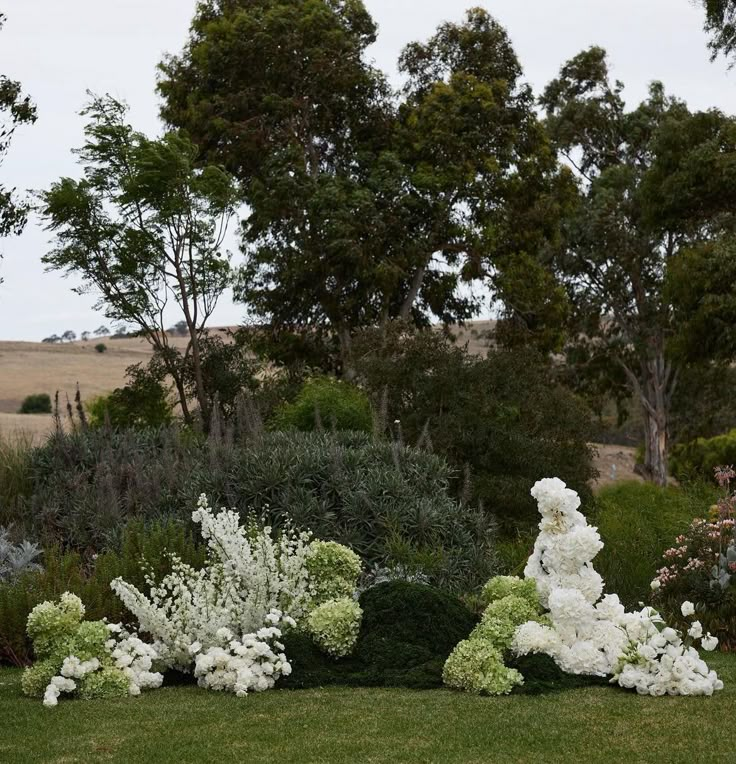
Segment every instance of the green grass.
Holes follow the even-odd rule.
[[[442,690],[432,691],[337,689],[294,691],[276,690],[242,699],[189,687],[164,688],[136,698],[113,701],[63,701],[53,710],[21,695],[18,669],[0,669],[0,761],[11,764],[97,762],[174,763],[231,761],[292,763],[385,762],[435,762],[443,764],[529,763],[620,762],[684,764],[732,761],[736,750],[736,728],[732,723],[736,697],[736,655],[708,655],[727,687],[712,698],[647,698],[617,688],[595,687],[548,695],[483,698]]]

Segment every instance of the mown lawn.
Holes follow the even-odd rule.
[[[536,697],[480,698],[441,690],[426,692],[400,690],[332,689],[306,691],[272,691],[242,699],[199,690],[194,686],[165,688],[136,698],[113,701],[62,701],[55,710],[20,695],[20,671],[0,669],[0,762],[15,764],[53,762],[157,762],[270,762],[307,764],[311,762],[435,762],[442,764],[488,762],[561,763],[614,762],[684,764],[733,761],[736,754],[736,656],[708,655],[708,659],[721,674],[727,688],[712,698],[643,698],[615,688],[595,687]]]

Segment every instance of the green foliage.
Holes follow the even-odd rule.
[[[358,328],[399,316],[424,325],[435,315],[444,321],[471,316],[478,302],[456,290],[460,282],[484,276],[483,257],[492,257],[495,269],[521,252],[535,252],[558,232],[559,204],[550,189],[559,179],[557,164],[535,113],[534,100],[505,29],[482,8],[469,9],[461,23],[443,23],[428,41],[409,44],[398,61],[406,85],[393,94],[384,75],[368,64],[365,51],[376,40],[376,27],[362,0],[340,3],[329,0],[279,0],[219,3],[213,0],[199,4],[184,51],[163,61],[159,89],[164,99],[163,118],[191,135],[209,159],[223,164],[241,180],[251,213],[244,227],[244,244],[249,256],[236,292],[252,312],[269,320],[270,354],[284,361],[297,345],[312,358],[333,355],[332,363],[352,371],[351,335]],[[554,314],[564,295],[558,289],[550,302]],[[452,268],[434,266],[437,252]]]
[[[356,588],[357,581],[361,571],[361,560],[351,549],[336,542],[317,540],[311,543],[306,563],[311,585],[314,587],[314,600],[318,603],[352,596]]]
[[[591,373],[607,382],[619,377],[642,411],[645,472],[660,485],[667,481],[667,440],[671,425],[671,402],[683,360],[672,345],[690,319],[686,310],[674,310],[668,294],[679,261],[692,249],[708,255],[700,246],[730,229],[734,205],[732,165],[736,142],[736,120],[718,111],[690,112],[684,102],[666,94],[662,82],[651,83],[647,99],[628,111],[622,94],[623,84],[611,78],[605,50],[593,46],[567,61],[541,98],[551,139],[576,173],[580,190],[579,201],[565,223],[568,237],[564,254],[555,258],[555,268],[566,285],[573,304],[572,340],[568,359],[574,379],[585,384]],[[703,286],[724,270],[722,262],[709,265],[690,282],[679,284],[691,303],[701,299]],[[725,319],[733,312],[726,294],[728,282],[721,282],[717,291],[723,299]],[[711,311],[710,301],[705,299],[700,318]]]
[[[355,340],[361,377],[384,421],[400,420],[400,433],[406,442],[421,444],[442,455],[454,468],[453,491],[466,502],[481,502],[486,510],[495,514],[508,531],[532,523],[538,514],[529,490],[540,475],[557,475],[587,499],[590,495],[589,481],[595,474],[588,442],[591,427],[589,410],[567,390],[553,383],[553,371],[532,350],[490,352],[487,358],[470,355],[438,331],[409,332],[405,325],[395,324],[386,332],[368,330]]]
[[[40,213],[55,237],[55,247],[42,258],[48,268],[80,279],[82,291],[94,293],[109,319],[134,327],[153,347],[156,357],[174,381],[183,415],[191,419],[182,366],[190,362],[197,367],[197,400],[207,422],[209,418],[208,400],[200,378],[200,341],[217,301],[232,281],[229,259],[221,250],[224,234],[240,198],[236,181],[220,167],[199,162],[199,151],[185,135],[172,132],[151,140],[127,123],[127,106],[111,97],[92,97],[82,114],[87,120],[84,145],[76,152],[84,171],[81,179],[62,178],[41,194]],[[174,304],[186,318],[190,342],[183,351],[170,344],[163,313]]]
[[[0,434],[0,526],[9,526],[15,518],[15,509],[22,500],[32,492],[32,474],[31,467],[32,445],[30,439],[16,437],[11,440],[3,438]]]
[[[520,673],[524,679],[523,685],[514,688],[514,694],[535,695],[561,692],[572,689],[593,686],[607,687],[606,692],[611,692],[609,678],[570,674],[561,670],[550,656],[543,654],[533,654],[516,657],[512,656],[506,658],[506,665]]]
[[[459,643],[448,658],[443,671],[443,679],[446,685],[452,688],[479,694],[499,695],[510,693],[514,687],[523,684],[523,676],[516,670],[504,666],[502,653],[487,640],[480,638],[470,638]]]
[[[671,469],[677,479],[683,481],[691,480],[712,481],[715,467],[722,465],[729,465],[736,464],[736,428],[726,433],[710,438],[698,438],[692,441],[676,445],[673,449],[671,460]]]
[[[107,347],[105,343],[97,343],[94,347],[95,351],[100,354],[104,353],[107,351]]]
[[[472,588],[488,578],[494,567],[492,521],[449,497],[450,470],[444,460],[432,454],[377,440],[363,433],[263,433],[239,439],[240,425],[221,438],[202,439],[185,429],[126,431],[91,429],[67,434],[59,433],[33,454],[34,485],[31,495],[20,499],[8,520],[47,545],[59,542],[70,548],[100,550],[114,544],[124,522],[135,517],[150,520],[167,517],[188,522],[201,492],[211,497],[213,505],[235,507],[245,515],[252,510],[265,514],[276,528],[288,519],[298,527],[311,529],[318,538],[346,544],[369,564],[398,563],[411,570],[419,568],[435,582],[457,589]]]
[[[475,618],[458,599],[426,585],[395,581],[377,585],[363,593],[360,599],[363,617],[359,638],[352,655],[339,661],[331,660],[316,649],[310,639],[292,633],[285,638],[286,652],[294,668],[292,675],[281,680],[281,685],[287,687],[310,687],[338,684],[357,686],[378,686],[424,688],[439,687],[442,683],[442,666],[457,642],[467,637],[475,624]]]
[[[145,590],[145,570],[150,567],[159,581],[170,569],[169,553],[173,553],[196,568],[203,566],[206,551],[194,542],[192,535],[182,524],[171,522],[146,525],[140,522],[131,522],[122,529],[120,540],[115,549],[99,554],[93,561],[84,559],[76,552],[63,553],[55,547],[45,550],[43,571],[25,574],[11,582],[0,584],[0,661],[21,665],[28,663],[32,654],[31,644],[26,633],[27,619],[34,607],[47,600],[56,600],[66,591],[76,594],[85,602],[87,615],[93,619],[109,618],[111,622],[129,622],[133,618],[110,588],[110,582],[119,576]],[[43,624],[44,617],[54,621],[56,630],[65,623],[71,629],[71,618],[64,619],[55,606],[48,615],[35,616],[41,619],[39,637],[48,631]],[[35,636],[37,630],[34,625],[32,631]]]
[[[358,603],[348,596],[342,598],[328,600],[319,605],[308,614],[306,621],[306,629],[319,648],[335,658],[340,658],[349,655],[353,650],[358,637],[362,615],[362,611]]]
[[[717,498],[716,489],[704,484],[679,489],[673,487],[663,488],[652,485],[630,482],[604,487],[597,497],[596,506],[591,523],[597,526],[605,546],[595,558],[595,566],[606,583],[607,591],[618,593],[623,603],[630,608],[636,607],[639,602],[648,601],[651,595],[650,584],[660,564],[662,551],[671,544],[673,539],[687,527],[692,519],[703,514],[704,509],[714,504]]]
[[[19,411],[20,414],[48,414],[52,413],[52,404],[50,396],[46,393],[28,395],[23,401]]]
[[[482,590],[482,598],[486,606],[510,596],[523,599],[536,609],[540,606],[536,587],[536,583],[534,579],[524,579],[513,576],[504,576],[495,576],[485,584]]]
[[[733,55],[736,50],[736,3],[732,0],[699,0],[706,10],[706,18],[705,29],[711,36],[709,43],[713,59],[719,54],[729,57]]]
[[[370,403],[365,393],[349,383],[329,377],[316,377],[306,381],[293,402],[287,403],[276,410],[270,424],[274,429],[281,430],[295,429],[306,432],[323,429],[371,432],[373,425]]]
[[[21,125],[35,123],[37,116],[36,108],[28,96],[22,95],[21,83],[10,79],[4,75],[0,75],[0,166],[5,156],[16,128]],[[21,233],[27,220],[28,204],[15,196],[15,189],[8,189],[0,184],[0,238]],[[6,21],[6,16],[0,12],[0,30]]]
[[[154,375],[139,366],[132,366],[127,371],[129,382],[123,387],[117,388],[110,394],[93,399],[88,405],[89,423],[93,427],[111,426],[117,428],[157,428],[170,424],[173,419],[173,406],[169,400],[167,387]]]

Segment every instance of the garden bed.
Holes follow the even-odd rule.
[[[472,764],[476,762],[663,762],[674,763],[729,761],[736,749],[736,730],[732,723],[736,691],[736,655],[708,654],[708,660],[724,679],[725,689],[712,697],[650,698],[613,688],[594,687],[540,696],[481,697],[446,690],[424,691],[337,688],[295,691],[279,690],[238,698],[232,695],[201,691],[195,686],[168,687],[134,698],[92,702],[66,700],[53,711],[21,695],[19,669],[0,669],[0,719],[7,721],[0,736],[0,760],[20,764],[95,762],[173,763],[235,760],[307,764],[313,762],[432,762]]]

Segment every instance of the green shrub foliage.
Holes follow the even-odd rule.
[[[118,388],[108,395],[97,397],[88,404],[89,418],[91,426],[96,427],[107,425],[117,428],[156,428],[169,424],[173,419],[173,406],[169,400],[167,387],[158,379],[141,367],[130,367],[127,371],[129,382],[124,387]]]
[[[385,332],[369,330],[355,341],[361,379],[388,429],[398,430],[407,443],[422,443],[447,459],[455,469],[453,488],[458,495],[472,502],[482,502],[487,509],[495,513],[507,528],[536,522],[536,506],[529,492],[541,475],[556,475],[581,494],[584,503],[591,497],[588,482],[595,474],[590,446],[591,418],[589,410],[569,391],[554,383],[554,371],[530,350],[492,351],[485,357],[471,355],[438,331],[409,332],[405,326],[397,325]]]
[[[358,686],[399,686],[419,689],[442,686],[442,669],[448,656],[458,642],[466,638],[476,624],[476,619],[457,598],[427,585],[395,581],[378,585],[363,593],[360,599],[363,617],[360,633],[353,653],[348,657],[337,661],[324,655],[309,638],[301,634],[290,634],[285,638],[286,651],[294,668],[291,676],[281,679],[281,687],[313,687],[334,684]]]
[[[736,428],[726,433],[710,438],[699,438],[673,447],[670,459],[670,468],[672,473],[679,481],[701,480],[709,482],[713,480],[715,466],[736,464]]]
[[[95,428],[68,434],[58,433],[32,456],[33,489],[30,496],[20,497],[13,512],[0,522],[14,523],[46,545],[60,543],[66,548],[103,550],[115,543],[121,527],[130,518],[151,520],[168,517],[188,522],[201,492],[211,497],[214,506],[227,506],[264,515],[277,528],[289,518],[296,527],[311,529],[318,538],[346,544],[370,565],[392,563],[423,571],[434,583],[467,590],[487,579],[493,568],[493,529],[490,520],[447,495],[452,473],[443,459],[430,453],[377,440],[363,433],[266,433],[241,440],[237,434],[204,440],[189,431],[171,428],[154,431],[119,431]]]
[[[48,414],[52,413],[52,403],[49,395],[45,393],[28,395],[23,401],[19,411],[20,414]]]
[[[368,432],[372,430],[373,423],[369,399],[361,390],[350,384],[331,377],[322,376],[309,379],[304,384],[293,402],[285,403],[275,412],[270,425],[275,429],[309,431],[324,429],[344,430]]]
[[[34,654],[26,629],[28,616],[35,606],[44,601],[57,599],[66,591],[76,594],[85,602],[88,617],[94,619],[108,617],[111,622],[132,622],[133,618],[110,588],[110,582],[120,575],[141,589],[146,589],[145,570],[152,570],[158,581],[170,570],[169,552],[198,568],[204,564],[205,549],[197,544],[182,524],[170,521],[146,526],[140,521],[133,521],[124,529],[116,549],[100,554],[93,560],[86,560],[77,552],[63,552],[57,548],[46,549],[43,570],[23,575],[10,582],[0,584],[0,661],[25,666]],[[65,625],[60,615],[60,628]]]

